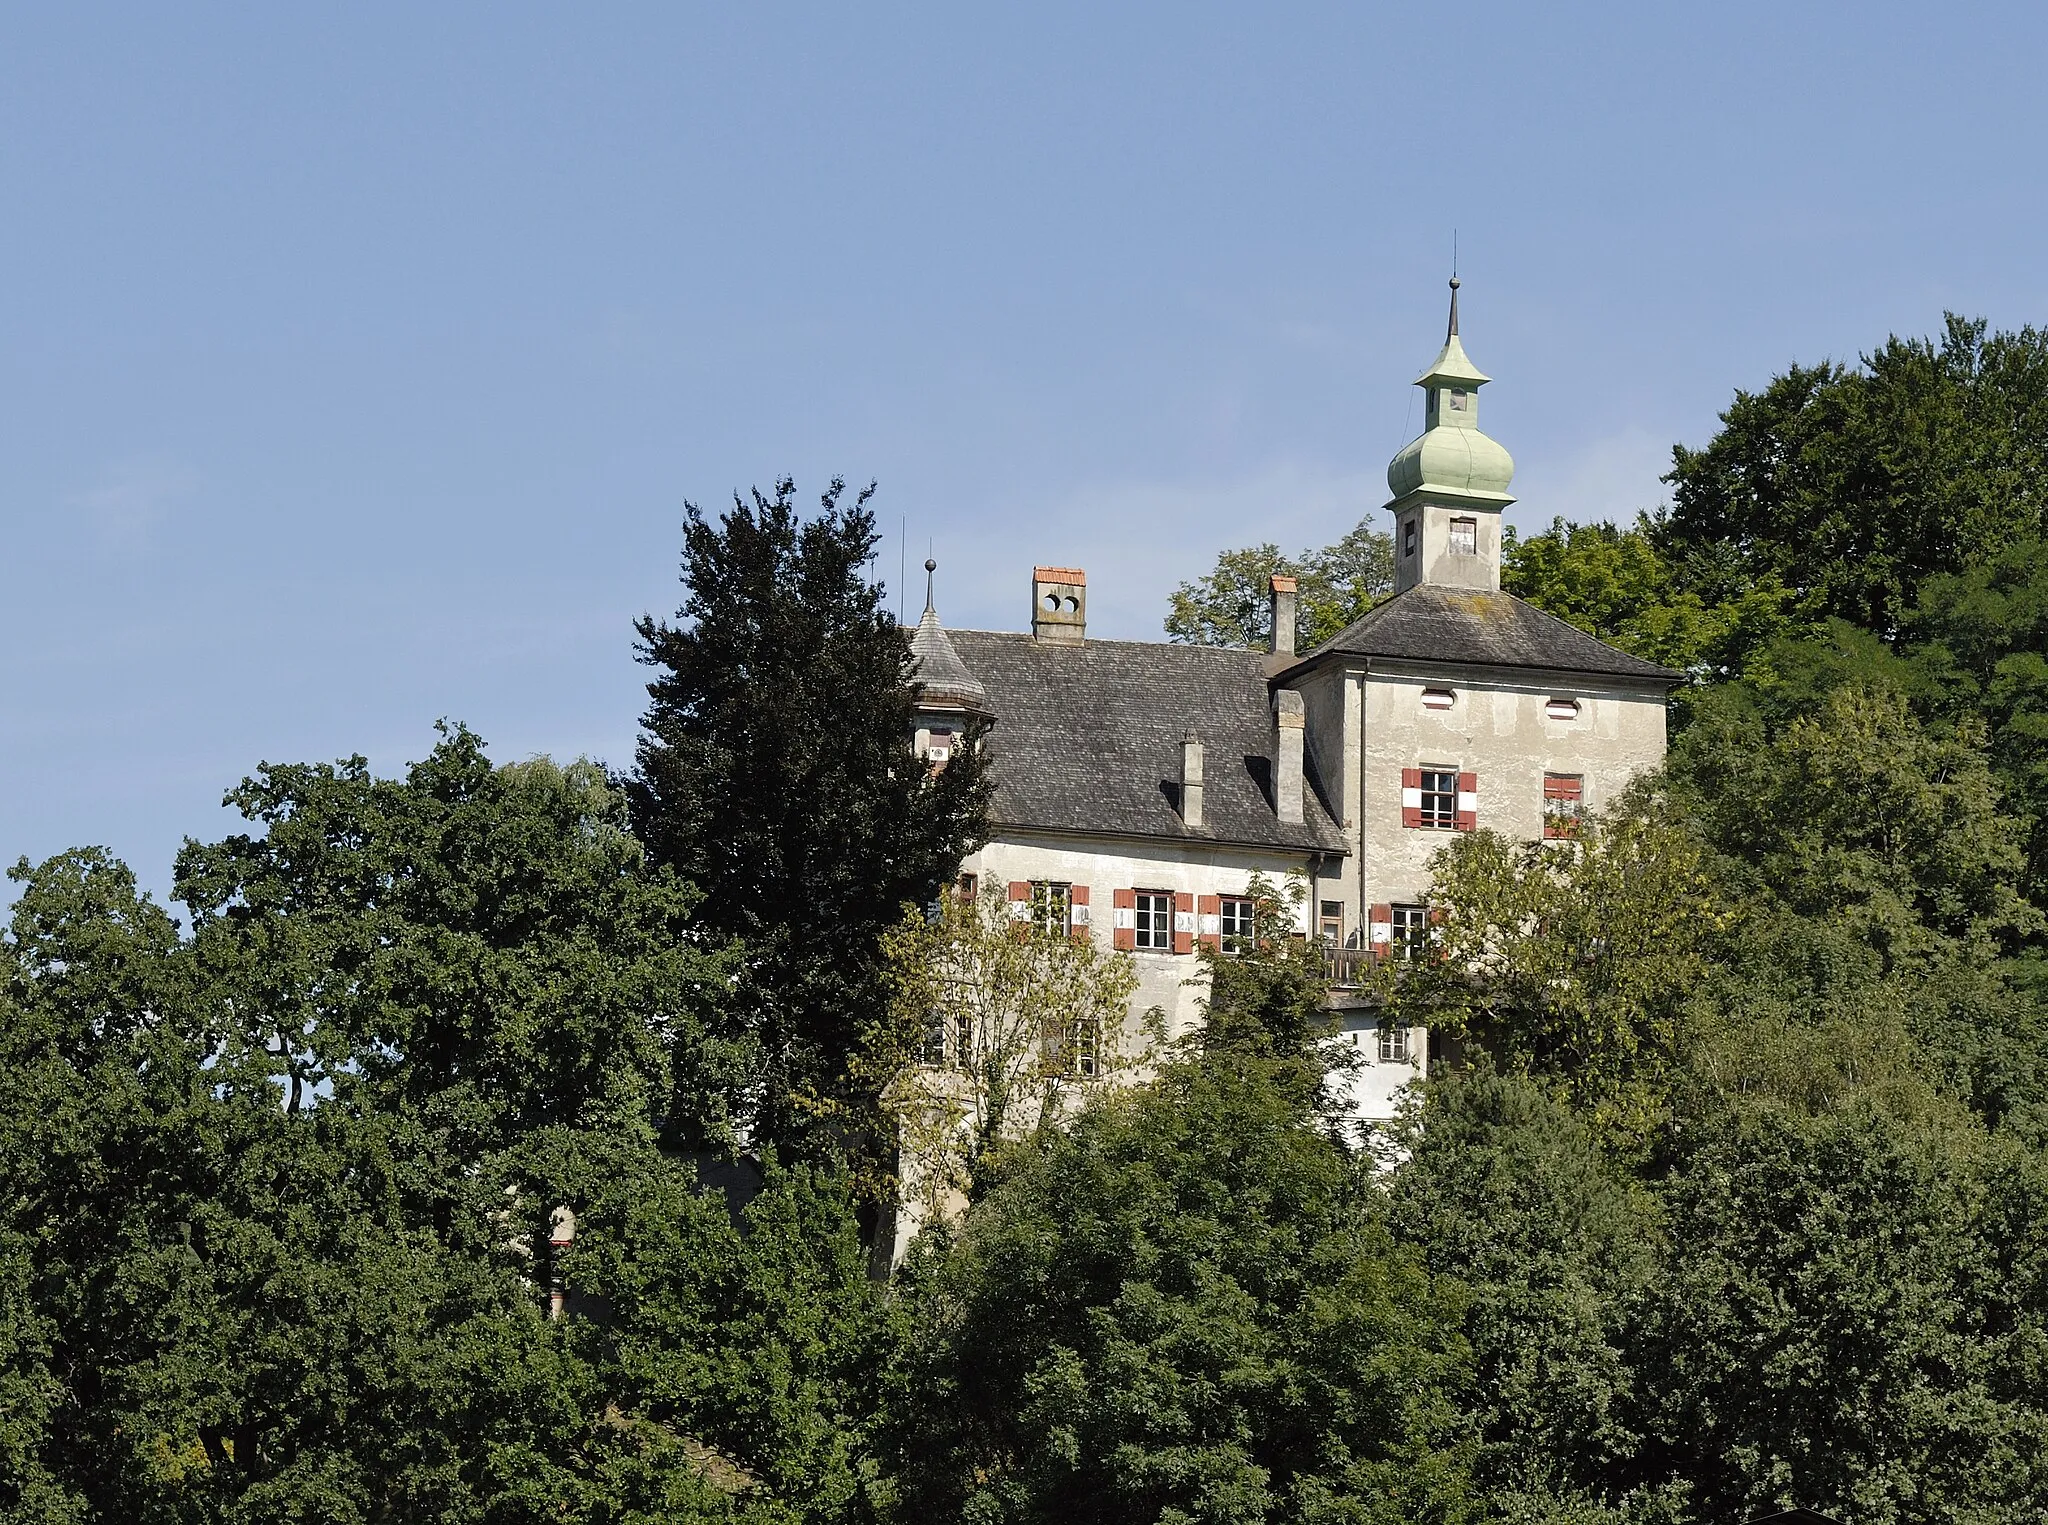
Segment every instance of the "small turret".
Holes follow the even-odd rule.
[[[1386,473],[1393,498],[1386,506],[1395,514],[1396,592],[1424,583],[1498,590],[1500,565],[1500,512],[1515,500],[1508,491],[1515,467],[1508,451],[1478,428],[1478,389],[1492,380],[1467,357],[1459,335],[1458,278],[1451,278],[1450,314],[1445,344],[1434,362],[1415,382],[1426,391],[1425,431],[1394,457]]]
[[[926,560],[927,592],[925,607],[909,644],[913,658],[911,678],[915,694],[916,746],[936,767],[945,765],[962,738],[968,720],[988,716],[988,696],[984,686],[965,665],[940,622],[934,605],[933,582],[937,561]]]

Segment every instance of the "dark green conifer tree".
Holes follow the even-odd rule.
[[[654,855],[705,892],[701,916],[709,929],[743,938],[751,950],[740,995],[755,1027],[766,1069],[752,1123],[755,1139],[808,1149],[830,1133],[820,1122],[859,1127],[864,1103],[847,1076],[861,1034],[886,1007],[881,942],[906,905],[928,903],[979,841],[988,787],[975,737],[936,773],[913,752],[910,643],[866,573],[877,538],[867,489],[842,508],[843,483],[835,479],[808,522],[798,514],[792,482],[784,478],[771,498],[756,491],[712,523],[693,505],[688,509],[683,560],[684,600],[674,623],[647,617],[638,622],[642,660],[657,669],[631,789],[636,829]]]

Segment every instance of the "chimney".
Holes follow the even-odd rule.
[[[1279,822],[1299,825],[1304,819],[1304,735],[1305,711],[1301,693],[1290,688],[1275,691],[1273,702],[1275,741],[1273,768],[1274,807]]]
[[[1182,744],[1180,803],[1184,823],[1188,828],[1202,828],[1204,795],[1203,772],[1204,748],[1199,734],[1191,728],[1186,731]]]
[[[1040,566],[1034,569],[1032,634],[1036,640],[1055,643],[1081,644],[1085,638],[1086,577],[1082,569]]]
[[[1270,578],[1271,652],[1278,655],[1293,655],[1295,651],[1297,596],[1297,579],[1291,576],[1276,574]]]

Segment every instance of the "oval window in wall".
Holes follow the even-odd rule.
[[[1421,693],[1421,703],[1425,709],[1436,710],[1450,710],[1454,705],[1457,699],[1453,690],[1442,688],[1424,688]]]
[[[1580,707],[1578,700],[1570,698],[1552,697],[1546,703],[1546,717],[1558,721],[1574,721],[1579,717]]]

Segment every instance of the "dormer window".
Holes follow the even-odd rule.
[[[1463,555],[1477,555],[1477,521],[1472,518],[1452,518],[1449,523],[1449,549],[1452,554]]]

